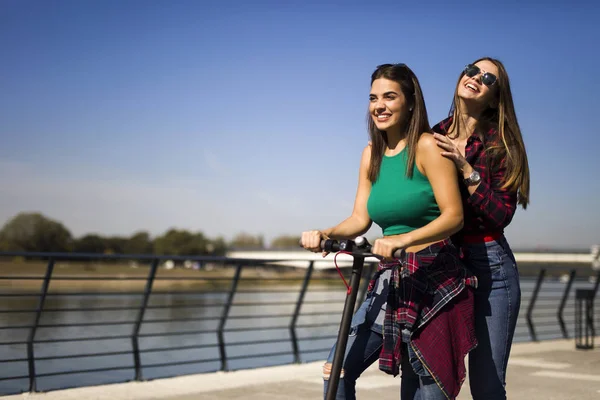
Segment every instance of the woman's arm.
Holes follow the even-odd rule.
[[[503,159],[499,162],[494,162],[490,167],[490,184],[482,180],[478,184],[468,185],[467,188],[469,195],[467,202],[472,208],[474,212],[486,221],[486,227],[493,229],[502,229],[510,223],[516,210],[517,200],[517,193],[502,188],[506,171],[505,163],[507,159]],[[444,135],[436,133],[434,137],[437,141],[438,146],[444,150],[441,154],[454,162],[458,170],[462,181],[470,176],[472,172],[476,170],[465,158],[456,146]]]
[[[418,168],[428,179],[432,187],[435,199],[442,214],[425,226],[404,234],[389,236],[375,240],[373,252],[391,259],[394,250],[427,244],[442,240],[459,231],[463,225],[463,210],[460,192],[458,187],[457,172],[453,162],[441,155],[432,134],[424,133],[419,140],[416,155],[416,163]]]
[[[360,164],[358,186],[355,199],[354,207],[351,216],[335,226],[321,231],[317,230],[304,232],[302,234],[302,246],[312,251],[321,252],[320,243],[323,238],[348,239],[352,239],[367,232],[372,223],[367,210],[367,203],[370,193],[371,187],[371,183],[368,177],[368,171],[370,163],[371,151],[370,143],[363,151]]]
[[[470,195],[467,199],[467,202],[479,216],[485,219],[487,228],[500,230],[507,226],[511,221],[516,211],[517,201],[517,195],[514,191],[510,191],[502,188],[506,171],[505,163],[505,158],[495,165],[491,165],[490,172],[490,184],[482,180],[476,185],[472,185],[466,186]],[[465,179],[475,170],[468,162],[464,169],[463,175]]]

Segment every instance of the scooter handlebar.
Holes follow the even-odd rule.
[[[321,241],[321,250],[328,252],[333,252],[346,251],[353,255],[358,255],[366,257],[371,256],[378,258],[382,257],[371,253],[372,245],[364,237],[360,236],[353,240],[344,240],[326,239]],[[401,249],[396,249],[393,254],[393,258],[399,258],[402,256],[403,250]]]

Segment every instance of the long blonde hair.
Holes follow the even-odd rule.
[[[488,57],[482,57],[472,64],[485,60],[493,63],[498,68],[496,99],[497,107],[489,107],[481,114],[475,131],[481,135],[492,163],[504,162],[506,169],[502,188],[518,193],[518,202],[525,210],[529,203],[530,175],[526,151],[516,114],[508,75],[502,62],[496,59]],[[460,112],[459,107],[458,88],[461,80],[464,75],[464,70],[459,77],[449,115],[452,115],[457,135],[459,128],[458,119]],[[501,142],[487,142],[482,134],[491,128],[497,129]]]

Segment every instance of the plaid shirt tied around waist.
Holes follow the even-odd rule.
[[[390,263],[380,263],[377,272],[370,282],[368,291],[370,295],[379,276],[385,271],[391,269],[383,334],[383,345],[379,360],[379,368],[388,374],[398,375],[401,359],[402,332],[410,332],[410,343],[442,390],[448,396],[459,389],[466,374],[464,368],[464,357],[476,344],[474,329],[473,298],[467,289],[477,287],[477,278],[469,273],[460,260],[457,248],[448,240],[443,240],[415,253],[404,253],[400,260]],[[448,326],[448,318],[461,321],[461,327]],[[435,343],[429,343],[432,339],[420,340],[421,337],[427,338],[435,331]],[[452,349],[443,348],[445,342],[450,347],[457,347]],[[453,307],[445,307],[452,303]]]

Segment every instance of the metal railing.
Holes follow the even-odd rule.
[[[0,382],[26,380],[28,385],[20,390],[38,391],[38,379],[77,374],[100,374],[112,371],[132,371],[132,380],[144,381],[144,369],[203,364],[220,365],[213,370],[230,370],[232,361],[237,360],[283,356],[290,357],[289,362],[304,362],[309,354],[317,354],[323,359],[335,339],[345,293],[335,271],[316,270],[313,261],[307,261],[304,272],[294,267],[286,271],[297,271],[289,277],[275,272],[266,278],[259,276],[243,277],[243,271],[265,268],[282,271],[285,260],[253,259],[236,259],[221,257],[75,254],[71,253],[12,253],[0,253],[0,259],[19,257],[48,261],[43,275],[31,276],[27,271],[8,274],[1,272],[0,281],[42,281],[38,292],[23,291],[22,285],[10,285],[10,290],[0,290],[0,299],[17,299],[32,298],[36,300],[34,308],[0,308],[0,332],[27,330],[26,338],[14,340],[0,341],[0,361],[4,366],[16,363],[27,363],[27,374],[0,377]],[[543,284],[546,277],[546,269],[541,269],[530,295],[524,291],[523,302],[527,304],[526,319],[528,338],[521,334],[521,339],[539,341],[538,328],[551,327],[543,333],[568,338],[570,333],[565,318],[566,305],[571,295],[576,276],[575,269],[570,272],[558,305],[538,304],[544,297]],[[57,273],[57,263],[74,262],[114,262],[132,260],[149,264],[146,276],[119,273],[109,276],[101,276]],[[37,351],[39,346],[72,343],[97,343],[101,340],[131,340],[130,349],[47,355],[40,356]],[[37,363],[61,360],[80,360],[86,357],[114,357],[131,356],[131,362],[126,365],[40,372],[36,370]],[[81,282],[85,281],[132,282],[144,284],[143,291],[50,290],[53,282]],[[232,276],[211,276],[199,270],[185,276],[162,273],[161,261],[197,261],[202,266],[210,265],[233,272]],[[117,297],[140,297],[139,304],[133,306],[127,302],[121,301],[116,305],[64,307],[48,306],[49,298],[91,297],[95,299],[113,299]],[[163,354],[178,351],[216,351],[214,356],[173,361],[145,362],[144,356],[150,354]],[[187,344],[144,346],[142,340],[170,337],[182,337],[186,335],[198,336],[213,335],[214,341]],[[178,309],[217,310],[216,315],[203,316],[155,318],[148,317],[149,312],[164,310],[173,311]],[[167,304],[153,304],[150,298],[181,295],[210,297],[216,295],[225,301],[196,302],[181,304],[172,300]],[[152,324],[201,323],[200,329],[157,332],[145,332],[143,328]],[[86,313],[83,321],[60,323],[43,323],[43,316],[52,313],[76,313]],[[79,328],[81,334],[74,337],[38,338],[39,329],[60,331],[69,328]],[[135,312],[135,318],[124,320],[96,320],[95,312]],[[199,286],[192,290],[182,289],[156,290],[156,283],[165,281],[179,283],[197,282]],[[129,334],[98,335],[94,333],[95,328],[124,326],[133,326]],[[357,303],[362,302],[366,293],[367,285],[376,267],[372,262],[366,266]],[[33,314],[32,324],[10,323],[6,324],[2,316],[10,314]],[[288,313],[275,312],[231,314],[232,308],[260,310],[283,306],[293,309]],[[228,347],[262,346],[261,353],[228,354]],[[9,346],[15,354],[15,347],[25,345],[27,356],[3,358],[3,349]],[[235,299],[245,295],[266,294],[279,297],[271,301]],[[264,338],[252,332],[286,331],[288,338]],[[229,323],[238,320],[255,321],[254,326],[228,327]],[[302,317],[326,317],[326,322],[299,323]],[[287,324],[263,326],[259,321],[287,319]],[[311,300],[306,296],[327,292],[325,299]],[[306,344],[327,340],[327,347],[311,347]],[[244,335],[241,339],[228,339],[227,334]],[[593,289],[597,292],[600,279],[600,272]],[[286,350],[277,350],[277,345],[290,345]],[[302,311],[307,308],[320,307],[318,311]],[[299,330],[313,332],[308,335],[299,335]],[[205,326],[212,323],[217,325],[211,329]],[[294,295],[294,300],[286,300],[290,295]],[[548,320],[549,312],[556,316]],[[334,292],[338,298],[328,296]],[[546,321],[535,322],[538,317]]]

